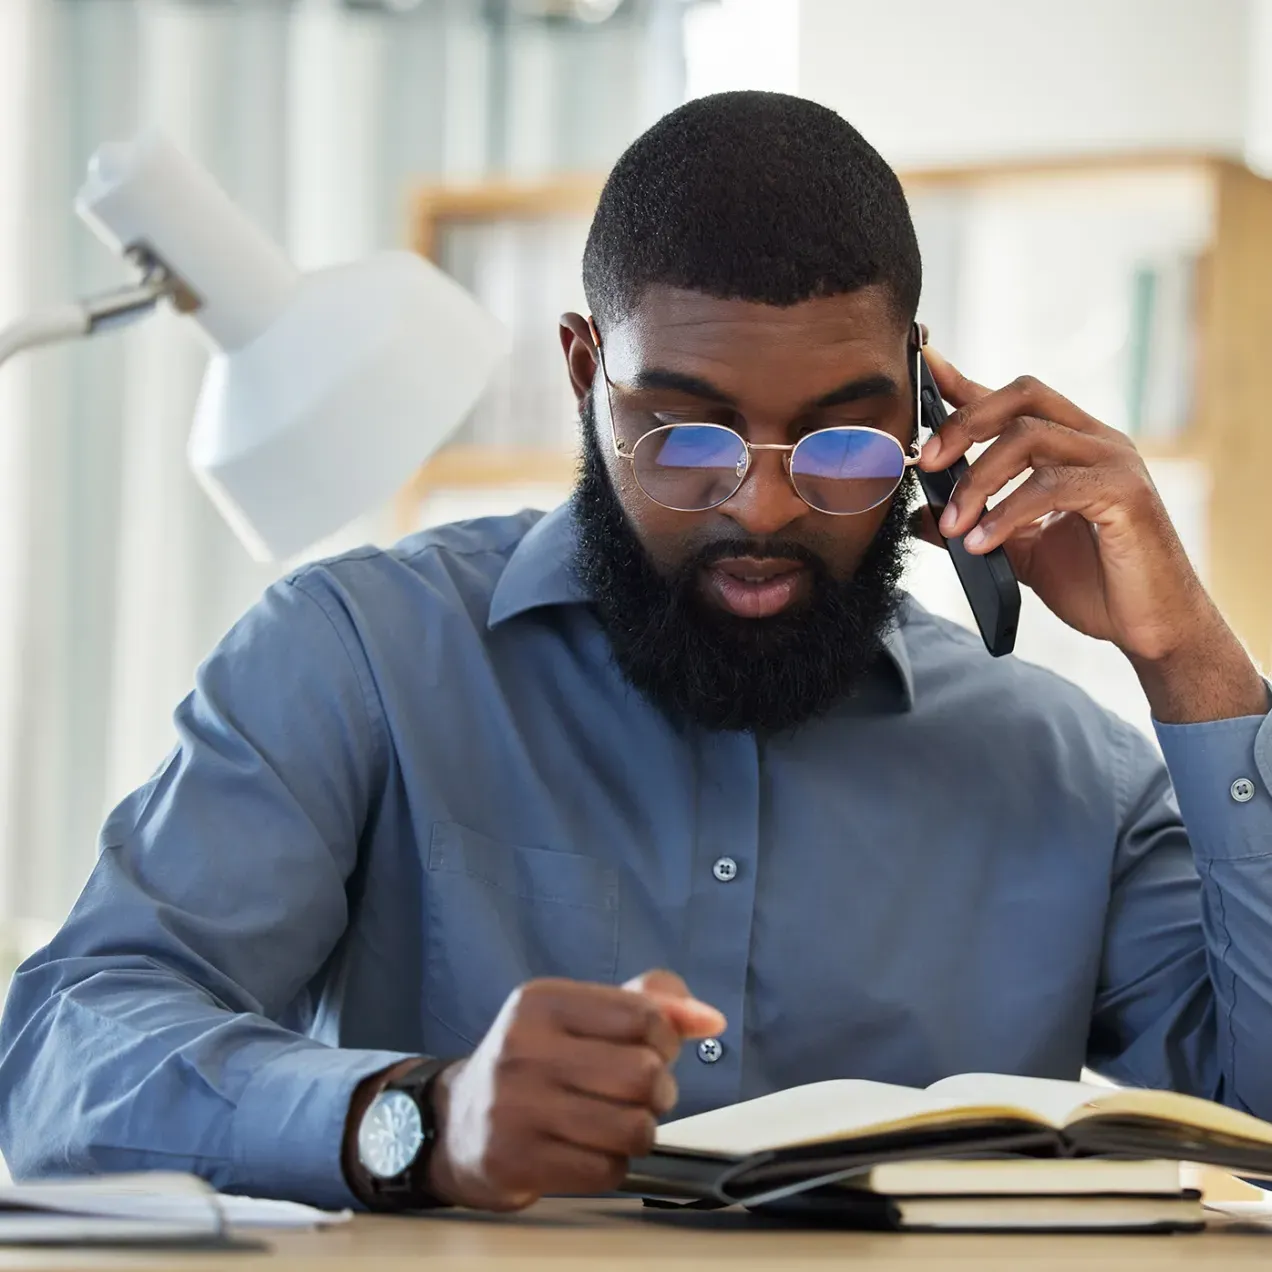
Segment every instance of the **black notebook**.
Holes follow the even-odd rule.
[[[1116,1089],[1053,1080],[989,1074],[964,1074],[918,1089],[860,1080],[838,1080],[811,1084],[665,1124],[659,1131],[654,1152],[632,1162],[624,1190],[646,1196],[721,1204],[764,1205],[841,1180],[877,1165],[894,1161],[992,1156],[1162,1158],[1210,1163],[1245,1175],[1272,1177],[1272,1124],[1199,1098],[1161,1091]]]

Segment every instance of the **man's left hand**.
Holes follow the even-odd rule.
[[[1186,554],[1141,456],[1128,436],[1104,424],[1037,380],[1027,375],[994,392],[970,380],[930,348],[924,352],[943,396],[956,409],[922,451],[922,467],[932,472],[946,468],[976,443],[991,442],[959,483],[941,519],[940,532],[947,537],[963,536],[968,551],[981,554],[1003,545],[1019,577],[1067,624],[1086,634],[1115,643],[1134,664],[1158,719],[1179,721],[1223,718],[1268,711],[1267,691],[1257,671],[1207,593]],[[987,513],[987,501],[1026,472],[1030,475]],[[940,542],[930,523],[923,536]]]

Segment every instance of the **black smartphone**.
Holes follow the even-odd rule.
[[[996,657],[1013,652],[1021,605],[1019,585],[1005,551],[1001,546],[984,555],[974,555],[966,551],[961,536],[944,540],[988,651]],[[931,433],[938,433],[948,414],[921,347],[916,339],[915,354],[919,423]],[[961,458],[939,473],[917,469],[919,480],[934,516],[938,521],[960,478],[970,468],[965,458]]]

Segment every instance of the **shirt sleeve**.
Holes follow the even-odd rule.
[[[195,691],[176,711],[178,745],[156,776],[108,817],[95,870],[61,932],[17,971],[0,1026],[0,1144],[16,1177],[137,1169],[187,1170],[202,1175],[219,1189],[291,1198],[326,1206],[356,1205],[342,1176],[341,1143],[351,1093],[361,1079],[404,1058],[399,1052],[336,1049],[279,1024],[318,976],[347,926],[346,882],[354,868],[363,824],[387,762],[378,698],[350,623],[330,594],[300,577],[274,586],[200,669]]]
[[[1256,716],[1200,724],[1156,726],[1165,761],[1164,767],[1145,739],[1126,737],[1122,773],[1126,807],[1115,866],[1099,992],[1091,1035],[1090,1064],[1118,1081],[1195,1093],[1272,1120],[1272,958],[1272,716]]]

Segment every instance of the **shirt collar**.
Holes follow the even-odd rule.
[[[526,532],[511,554],[493,591],[487,625],[492,629],[510,619],[536,608],[565,604],[585,603],[591,599],[573,567],[576,533],[570,505],[568,501],[542,517]]]
[[[573,561],[576,544],[576,532],[569,501],[539,519],[523,537],[512,553],[493,591],[487,625],[492,629],[517,616],[535,609],[559,605],[587,603],[591,598],[575,571]],[[905,597],[896,621],[885,631],[882,651],[898,675],[904,711],[912,708],[914,697],[913,668],[902,630],[910,600]]]

